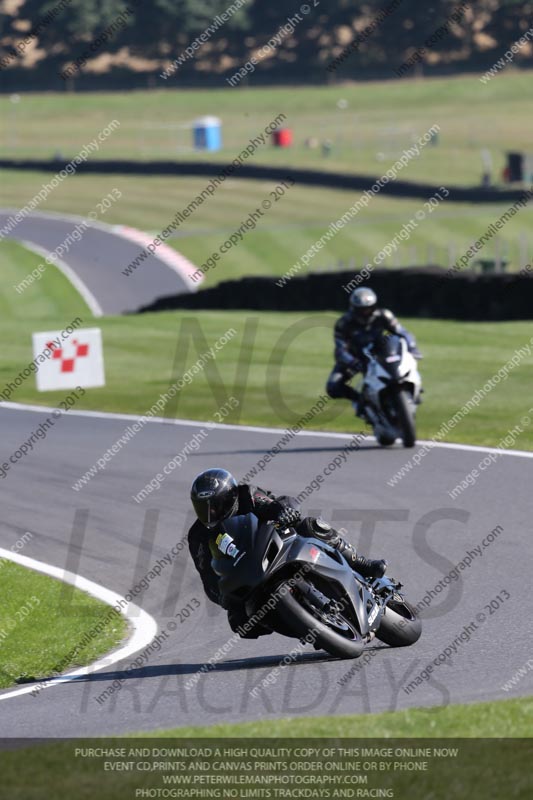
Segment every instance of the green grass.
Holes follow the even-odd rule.
[[[342,261],[359,267],[372,260],[418,211],[425,210],[427,215],[397,252],[382,263],[388,267],[433,263],[447,267],[466,251],[507,209],[506,205],[442,204],[429,215],[422,201],[393,199],[378,195],[312,259],[302,273],[331,267]],[[357,193],[302,187],[295,185],[260,218],[255,229],[248,231],[241,242],[222,257],[216,269],[208,272],[203,286],[246,275],[282,275],[327,231],[331,222],[340,218],[360,197]],[[93,176],[68,176],[48,197],[40,210],[74,213],[85,217],[110,190],[117,187],[123,194],[100,220],[108,224],[127,224],[157,235],[205,186],[207,180],[159,177]],[[269,182],[231,180],[226,182],[179,227],[179,235],[167,241],[198,265],[204,263],[262,202],[275,187]],[[509,269],[519,269],[533,258],[533,238],[529,233],[533,219],[533,208],[526,207],[508,221],[498,237],[500,253],[510,261]],[[6,206],[23,207],[50,177],[43,173],[23,173],[3,171],[2,183]],[[479,256],[495,257],[495,243],[489,242]]]
[[[215,159],[226,164],[279,113],[285,113],[295,132],[295,147],[286,150],[265,146],[253,155],[253,162],[294,167],[309,166],[381,176],[412,141],[437,123],[442,129],[438,146],[428,146],[399,173],[398,179],[443,184],[478,184],[482,169],[480,151],[490,150],[498,179],[507,149],[528,151],[531,109],[523,101],[532,74],[505,71],[484,87],[476,76],[336,85],[327,87],[197,90],[162,89],[121,93],[25,93],[16,108],[7,97],[0,97],[0,112],[6,112],[5,136],[0,141],[0,155],[47,156],[59,152],[72,157],[115,117],[121,123],[92,158],[126,157]],[[258,226],[224,257],[216,269],[207,273],[204,287],[247,274],[283,275],[359,197],[358,193],[295,186],[260,219]],[[196,178],[89,175],[67,177],[46,199],[41,210],[87,215],[114,186],[120,189],[122,196],[101,219],[108,224],[123,223],[157,234],[206,187],[207,179]],[[398,252],[384,261],[385,267],[434,263],[448,267],[470,247],[506,209],[507,205],[470,205],[443,203],[423,220]],[[198,264],[202,264],[273,190],[271,182],[228,180],[184,222],[170,244]],[[420,200],[394,200],[383,195],[376,198],[311,261],[308,270],[328,268],[340,261],[360,266],[373,258],[424,205]],[[142,126],[183,124],[200,114],[215,111],[224,121],[224,149],[216,154],[188,154],[177,151],[176,142],[191,134],[163,128],[150,132]],[[498,237],[486,245],[481,256],[492,259],[498,254],[510,262],[508,269],[519,269],[533,259],[533,242],[530,235],[532,209],[523,209],[505,225]],[[52,175],[2,170],[3,206],[23,207]],[[303,146],[309,135],[334,141],[332,156],[324,159],[319,150]],[[349,102],[346,110],[336,108],[339,98]]]
[[[0,606],[0,641],[1,653],[0,688],[5,688],[17,682],[34,678],[43,679],[79,666],[87,665],[119,644],[124,638],[127,631],[127,623],[116,614],[106,623],[101,632],[90,634],[94,627],[108,616],[109,606],[81,591],[67,586],[62,582],[7,561],[0,561],[0,580],[2,588],[2,602]],[[81,644],[86,634],[91,637],[87,643]]]
[[[180,392],[167,414],[202,420],[210,420],[228,395],[234,394],[241,404],[226,421],[284,427],[294,423],[317,401],[332,365],[332,326],[338,314],[211,312],[173,312],[98,319],[103,332],[107,386],[88,390],[76,407],[143,415],[164,391],[232,326],[237,332],[205,370]],[[406,319],[405,324],[416,334],[425,357],[421,364],[426,393],[418,418],[419,438],[429,438],[521,347],[530,342],[531,326],[528,322],[498,323],[460,323],[449,321]],[[0,369],[0,389],[31,361],[31,331],[62,329],[79,313],[87,327],[94,324],[93,318],[72,300],[70,284],[51,267],[40,281],[20,295],[4,286],[0,333],[10,346],[5,348]],[[527,357],[445,439],[495,446],[531,406],[530,378],[533,356]],[[343,402],[333,403],[311,422],[309,428],[352,431],[356,423],[349,405]],[[62,392],[37,393],[32,376],[12,394],[12,401],[55,405],[64,397]],[[18,282],[33,261],[18,262],[18,245],[0,244],[0,256],[7,249],[11,281]],[[518,437],[514,446],[526,449],[533,448],[533,425]],[[55,302],[53,308],[33,305],[51,292],[53,287]],[[180,355],[175,374],[172,370],[179,344]]]
[[[533,697],[520,699],[465,705],[453,705],[442,707],[418,708],[375,714],[323,717],[299,717],[207,726],[179,727],[174,729],[140,733],[135,736],[150,738],[200,738],[204,737],[223,738],[235,737],[252,738],[270,737],[283,738],[321,737],[372,738],[392,737],[403,738],[499,738],[530,738],[533,730]]]
[[[78,292],[56,267],[49,266],[46,271],[44,280],[34,282],[31,287],[20,295],[14,287],[28,274],[41,263],[41,259],[35,254],[14,241],[4,240],[0,245],[0,316],[7,320],[24,324],[36,320],[64,318],[65,325],[78,315],[87,320],[91,317],[91,312]],[[30,324],[27,330],[33,330]]]
[[[213,158],[227,162],[281,112],[287,114],[286,124],[294,129],[295,144],[289,151],[268,146],[255,156],[255,163],[281,164],[376,174],[411,144],[411,136],[419,136],[436,123],[442,128],[440,145],[429,148],[403,172],[410,179],[426,179],[429,174],[435,182],[478,184],[482,169],[480,148],[489,148],[494,159],[495,173],[498,179],[504,162],[504,150],[528,150],[533,113],[523,98],[528,96],[531,73],[507,69],[484,86],[477,75],[419,80],[409,79],[376,82],[335,84],[321,87],[185,90],[177,88],[176,77],[161,89],[108,93],[23,93],[17,106],[11,103],[8,94],[0,98],[0,113],[6,122],[0,149],[1,156],[49,157],[58,152],[72,157],[113,119],[119,120],[120,126],[101,146],[96,158]],[[190,130],[164,127],[169,125],[184,126],[203,114],[215,114],[223,120],[224,149],[216,154],[186,153],[177,148],[191,145]],[[323,157],[320,149],[305,148],[305,141],[313,136],[320,141],[331,140],[334,149],[329,157]],[[347,109],[338,109],[338,100],[348,101]]]
[[[1,752],[2,787],[11,800],[44,800],[52,795],[59,800],[84,800],[98,796],[99,800],[120,800],[164,790],[163,775],[199,775],[193,763],[253,761],[253,757],[230,757],[223,748],[291,748],[289,757],[262,756],[260,761],[272,763],[270,775],[291,774],[290,763],[342,761],[361,765],[338,775],[368,775],[368,782],[362,791],[390,787],[399,800],[444,800],[529,799],[533,790],[529,742],[524,740],[531,736],[533,700],[521,700],[431,709],[418,709],[374,715],[316,718],[297,718],[205,727],[179,728],[105,740],[76,740],[70,743],[55,743]],[[369,757],[362,754],[341,758],[323,754],[322,748],[392,748],[393,757]],[[427,762],[427,771],[371,771],[370,762],[376,764],[393,763]],[[125,748],[125,756],[88,756],[83,749]],[[251,774],[239,769],[202,768],[201,776]],[[162,756],[168,748],[202,749],[202,755]],[[335,770],[325,767],[298,768],[298,774],[331,775]],[[294,755],[294,748],[319,747],[322,752],[306,758]],[[398,756],[397,747],[405,751],[429,748],[431,756]],[[233,794],[219,795],[237,797],[290,795],[245,794],[245,782]],[[434,750],[458,748],[458,755],[436,757]],[[134,768],[119,771],[111,766],[131,762]],[[367,795],[334,794],[331,787],[322,797]],[[340,783],[338,789],[356,790],[353,784]],[[266,774],[263,767],[253,774]],[[149,770],[148,765],[156,762],[158,766]],[[144,755],[134,754],[139,748]]]
[[[279,113],[286,113],[295,131],[295,147],[286,150],[265,146],[253,155],[254,163],[276,164],[288,167],[311,166],[378,176],[384,173],[411,141],[413,131],[420,135],[436,123],[443,128],[438,146],[428,146],[399,173],[398,179],[444,184],[478,184],[481,172],[481,148],[490,150],[499,177],[507,149],[528,151],[531,110],[524,100],[532,74],[506,70],[484,87],[475,75],[451,78],[334,85],[326,87],[195,90],[162,89],[121,93],[27,93],[15,107],[6,96],[0,98],[0,113],[5,112],[6,125],[0,155],[73,156],[115,117],[121,124],[91,158],[134,157],[216,159],[226,164]],[[244,275],[285,273],[359,197],[358,193],[295,186],[260,219],[258,225],[207,274],[204,286]],[[207,179],[195,178],[88,175],[67,177],[42,203],[41,210],[74,213],[85,217],[113,187],[121,189],[122,197],[100,218],[108,224],[123,223],[157,234],[206,187]],[[506,209],[508,205],[470,205],[443,203],[423,220],[397,252],[383,262],[386,267],[435,263],[447,268],[471,246]],[[228,180],[184,222],[170,244],[200,266],[274,189],[270,182]],[[304,271],[329,268],[341,261],[359,266],[371,260],[424,205],[419,200],[395,200],[384,195],[373,198],[368,207],[327,244]],[[205,112],[216,112],[224,121],[224,149],[216,154],[182,154],[176,148],[177,141],[190,134],[163,128],[142,134],[143,126],[182,124]],[[533,241],[530,235],[532,210],[527,208],[512,218],[479,255],[486,258],[502,257],[510,262],[508,269],[517,270],[533,260]],[[2,205],[23,208],[52,174],[2,170]],[[335,142],[329,159],[303,144],[311,134]],[[347,99],[348,109],[337,109],[338,99]]]

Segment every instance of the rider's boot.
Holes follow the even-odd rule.
[[[337,548],[348,562],[352,569],[364,577],[373,579],[383,577],[387,568],[387,563],[384,559],[372,560],[358,555],[352,545],[339,536],[339,540]]]
[[[351,396],[353,409],[356,416],[366,421],[366,416],[364,412],[364,403],[362,395],[358,390],[352,389],[353,394]]]

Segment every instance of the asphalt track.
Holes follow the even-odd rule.
[[[349,539],[367,555],[388,557],[390,573],[402,579],[407,595],[416,603],[499,524],[504,529],[458,579],[436,595],[424,615],[423,636],[415,647],[393,650],[376,641],[368,647],[368,663],[335,660],[308,647],[296,661],[281,669],[272,688],[250,694],[298,643],[278,635],[238,643],[188,691],[184,684],[232,637],[223,612],[205,599],[200,581],[185,548],[134,601],[153,616],[167,637],[143,667],[126,672],[130,660],[77,680],[48,688],[36,695],[9,696],[11,689],[0,693],[0,737],[67,737],[124,733],[177,726],[305,715],[329,715],[380,711],[417,706],[440,706],[531,694],[532,672],[528,673],[510,694],[501,687],[531,657],[532,617],[523,604],[530,590],[533,543],[530,531],[533,454],[505,454],[454,502],[446,493],[487,454],[485,449],[436,447],[395,489],[385,481],[405,463],[407,452],[400,448],[380,449],[369,439],[307,500],[309,513],[320,513],[347,529]],[[212,429],[194,454],[140,505],[131,499],[192,437],[202,423],[154,421],[144,427],[80,492],[70,487],[119,438],[131,419],[73,411],[61,417],[43,440],[0,481],[2,497],[1,544],[8,549],[28,530],[34,535],[23,549],[24,555],[66,568],[124,595],[185,535],[192,518],[188,506],[188,489],[195,474],[207,465],[222,464],[243,476],[280,437],[277,431],[219,426]],[[299,434],[261,473],[259,484],[281,492],[296,493],[328,465],[347,441],[341,434]],[[30,435],[49,412],[0,407],[3,462]],[[454,654],[409,695],[402,689],[481,613],[486,617]],[[121,689],[100,705],[96,699],[113,681],[124,678]],[[176,614],[195,598],[202,604],[181,624]],[[494,611],[485,607],[503,590],[511,595]],[[338,682],[355,664],[359,665],[343,687]],[[65,592],[65,613],[76,613]]]
[[[77,224],[83,221],[82,217],[34,212],[23,218],[6,237],[36,246],[42,256],[51,253],[66,241],[70,244],[62,260],[77,279],[76,286],[88,302],[96,316],[127,313],[132,312],[162,296],[192,291],[197,285],[187,278],[187,269],[189,262],[166,246],[157,249],[144,260],[131,275],[125,275],[121,272],[133,261],[152,239],[148,235],[143,242],[141,232],[119,226],[111,226],[85,220],[89,224],[77,242],[67,239]],[[0,210],[0,230],[4,227],[14,210]],[[181,263],[185,269],[174,266]],[[91,297],[97,310],[91,304]]]

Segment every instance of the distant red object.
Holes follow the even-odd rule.
[[[277,128],[273,133],[273,142],[274,146],[279,147],[288,147],[292,145],[293,139],[293,134],[292,129],[288,128]]]

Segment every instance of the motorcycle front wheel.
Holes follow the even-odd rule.
[[[394,399],[395,403],[395,408],[398,420],[398,425],[401,432],[401,436],[404,447],[409,448],[415,447],[416,437],[415,421],[413,413],[411,409],[411,402],[408,392],[404,390],[399,390],[396,394]]]
[[[400,647],[409,646],[415,643],[420,637],[422,629],[422,625],[416,611],[412,605],[405,600],[392,600],[387,606],[380,626],[376,631],[376,637],[385,643],[392,647]]]
[[[391,446],[395,443],[395,439],[393,437],[382,435],[378,435],[380,436],[376,436],[378,444],[385,447]]]

